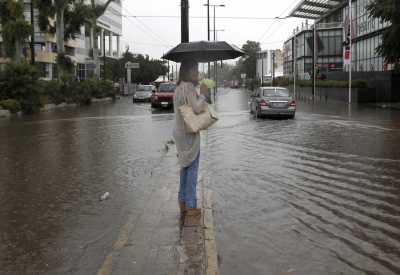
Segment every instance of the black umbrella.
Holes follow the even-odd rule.
[[[190,59],[194,60],[198,62],[208,62],[222,60],[233,59],[244,55],[244,52],[239,48],[224,41],[218,41],[214,42],[206,41],[200,41],[196,42],[182,43],[172,49],[163,56],[164,59],[170,60],[176,62],[181,62],[184,60]]]

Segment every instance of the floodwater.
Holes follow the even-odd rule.
[[[221,118],[217,125],[203,136],[202,170],[210,179],[210,187],[214,192],[216,233],[222,274],[297,274],[301,275],[342,274],[400,274],[400,112],[353,106],[352,111],[342,104],[317,105],[301,102],[295,120],[252,119],[247,110],[247,93],[239,90],[223,90],[219,93],[217,107]],[[130,98],[124,98],[117,102],[0,121],[0,274],[95,274],[130,213],[142,207],[148,185],[148,178],[164,160],[162,148],[171,137],[173,115],[167,112],[152,112],[147,104],[132,105]],[[110,192],[112,199],[105,203],[98,201],[103,192]]]
[[[400,112],[359,107],[349,110],[343,104],[315,105],[301,103],[295,120],[277,120],[263,119],[255,120],[247,113],[246,96],[238,91],[223,91],[218,100],[219,112],[231,112],[222,116],[216,128],[210,130],[206,138],[206,152],[203,156],[211,179],[210,188],[214,191],[218,249],[221,257],[221,274],[295,274],[318,275],[325,274],[400,274]]]
[[[12,275],[29,274],[96,274],[119,234],[121,228],[129,217],[142,210],[145,204],[144,199],[154,187],[150,178],[155,168],[159,167],[164,155],[162,148],[171,137],[171,130],[173,115],[167,112],[153,114],[148,104],[133,105],[130,98],[123,98],[115,103],[100,104],[89,107],[51,112],[39,115],[0,121],[0,274]],[[110,192],[110,199],[100,202],[100,197],[106,192]]]

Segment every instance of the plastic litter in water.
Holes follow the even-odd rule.
[[[110,193],[109,192],[105,192],[100,198],[101,201],[103,201],[109,198],[110,197]]]

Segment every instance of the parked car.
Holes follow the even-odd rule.
[[[151,100],[152,95],[155,90],[155,86],[151,85],[138,85],[136,91],[133,96],[133,103],[140,101],[145,102],[150,102]]]
[[[250,112],[253,113],[255,117],[270,116],[283,116],[291,118],[295,118],[296,107],[296,103],[294,99],[289,95],[289,91],[285,88],[277,87],[259,87],[251,97],[250,106]]]
[[[165,82],[167,83],[161,83],[157,91],[152,93],[151,102],[151,106],[154,108],[165,108],[172,107],[173,105],[173,101],[174,93],[176,88],[176,84],[169,82]]]

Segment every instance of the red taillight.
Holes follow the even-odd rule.
[[[268,102],[264,101],[266,100],[261,100],[260,102],[260,106],[268,106]]]
[[[297,102],[293,101],[291,102],[290,102],[289,106],[292,107],[296,107],[296,103]]]

